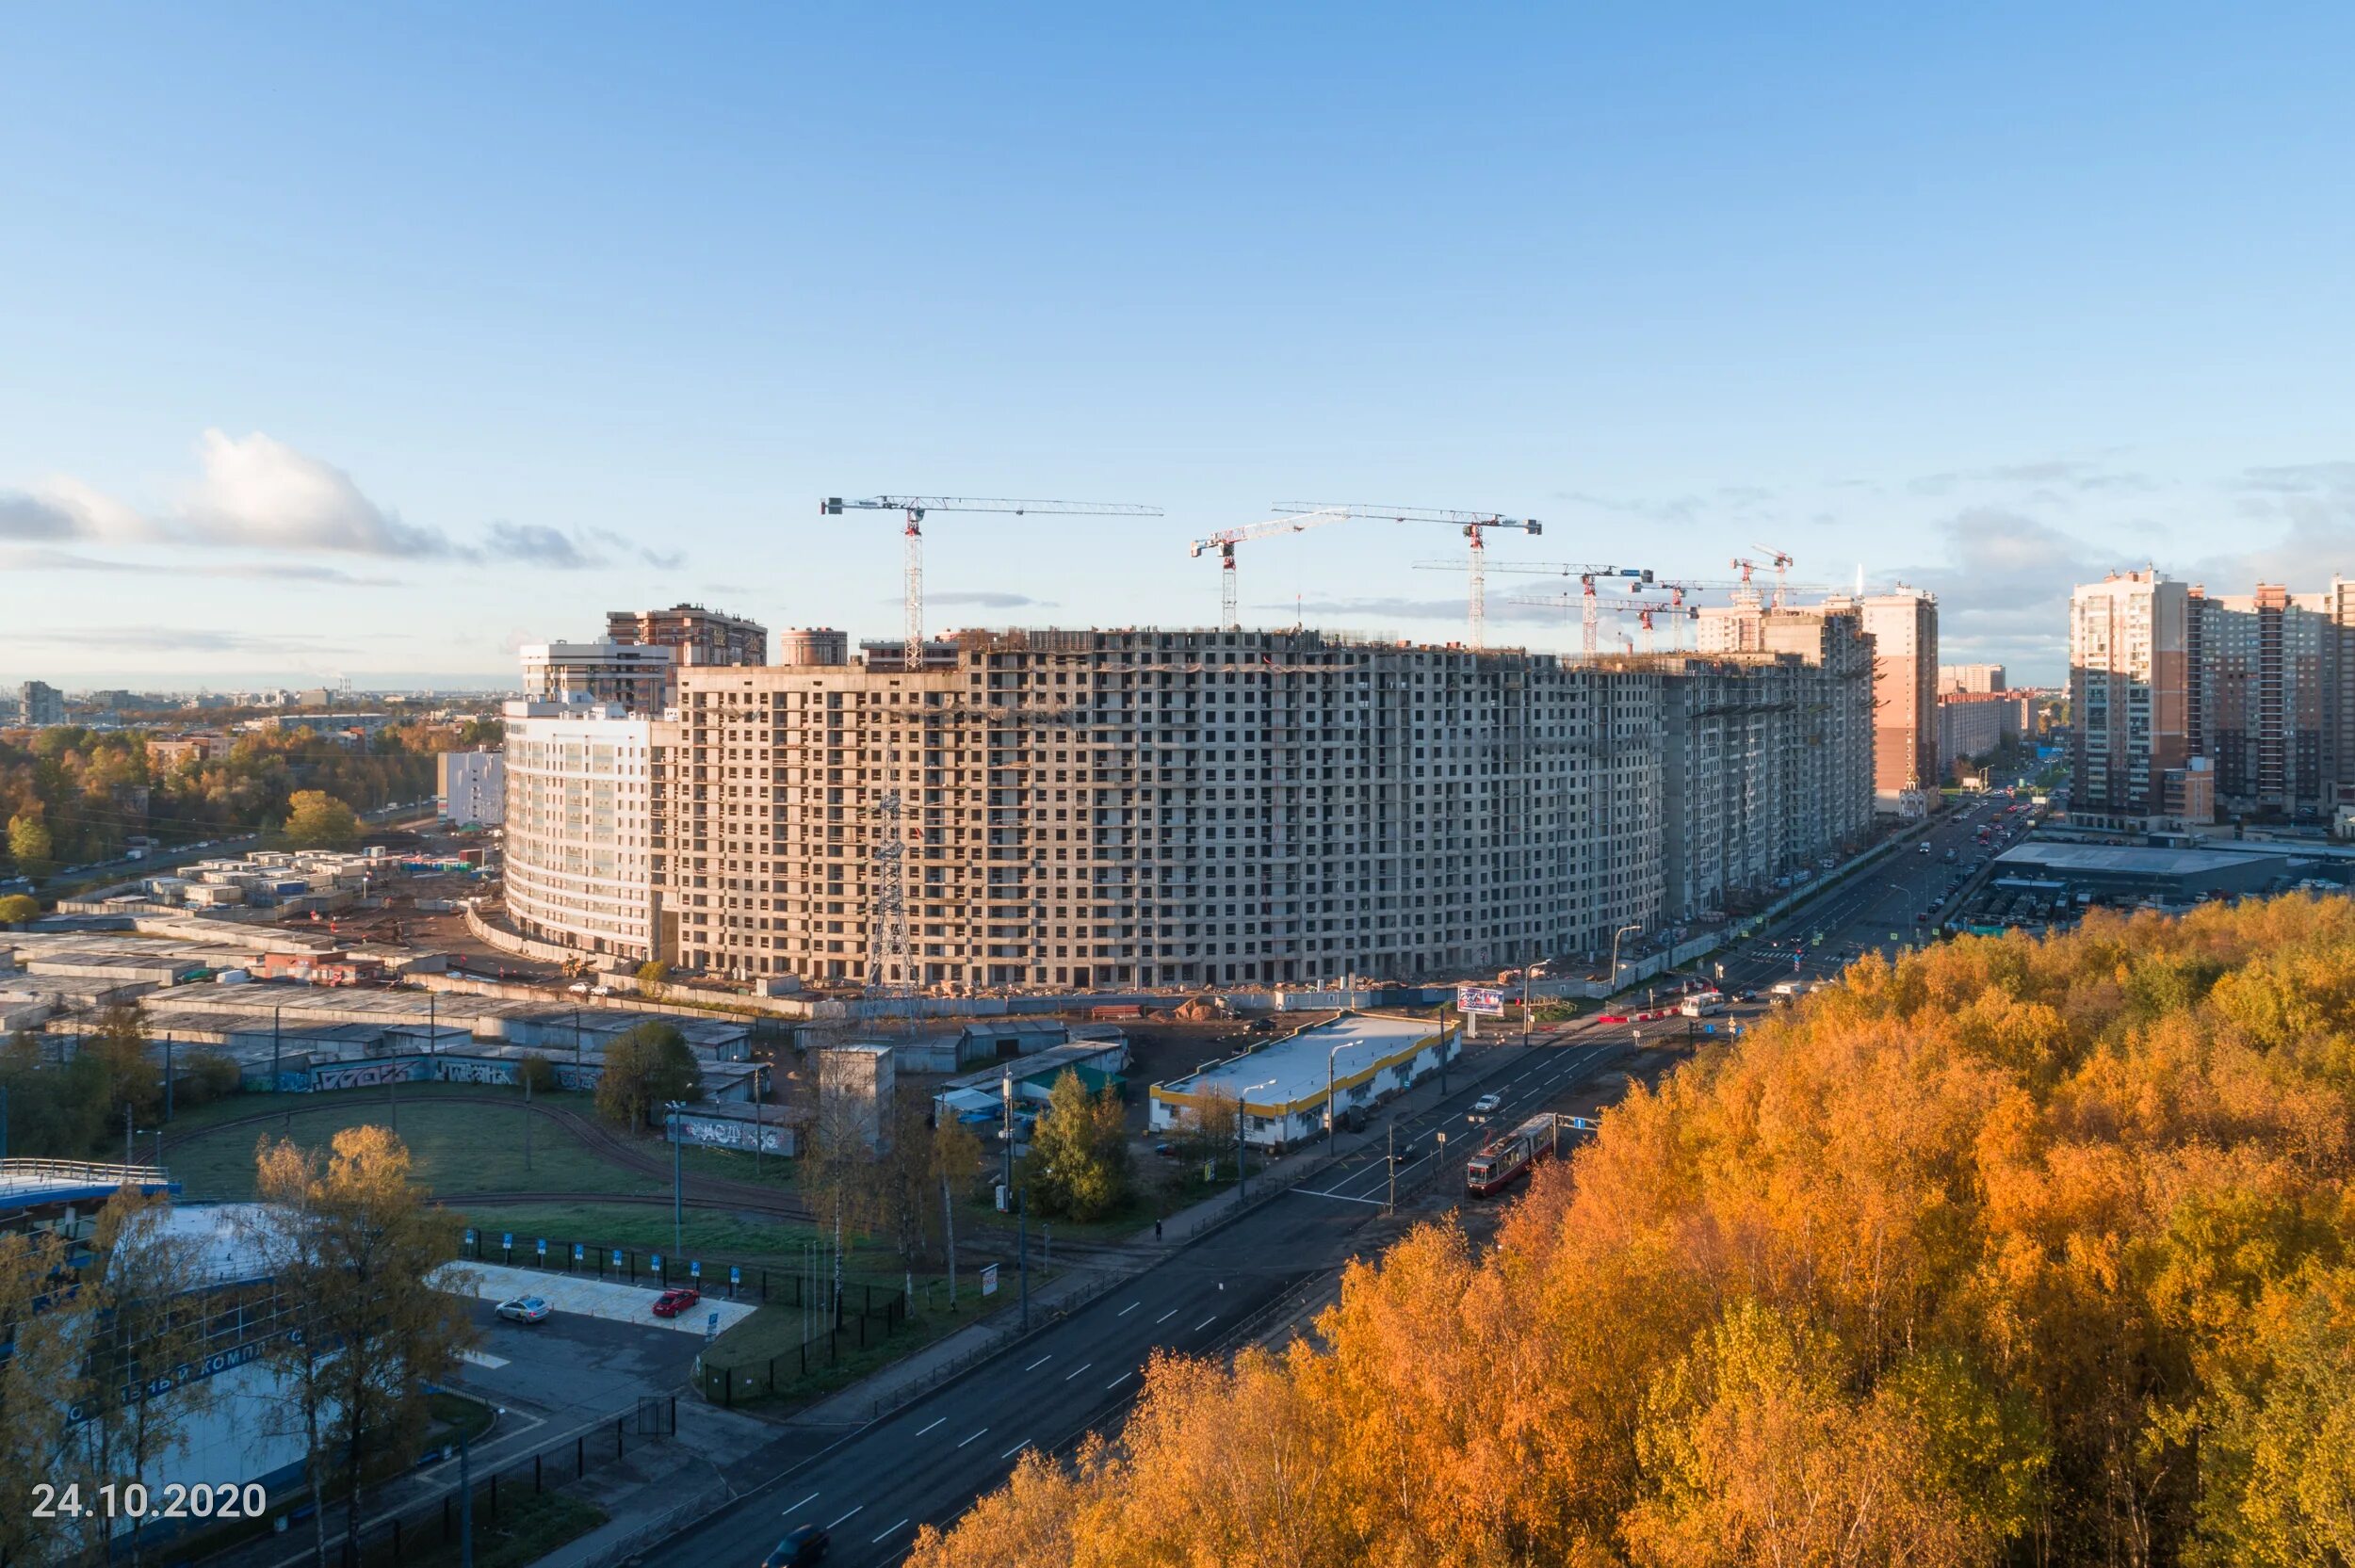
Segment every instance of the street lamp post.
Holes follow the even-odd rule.
[[[1609,985],[1613,992],[1616,992],[1619,968],[1619,951],[1620,938],[1631,931],[1640,931],[1642,926],[1638,923],[1620,927],[1614,934]]]
[[[1344,1048],[1348,1042],[1328,1048],[1328,1091],[1325,1110],[1326,1129],[1328,1133],[1328,1155],[1336,1148],[1340,1130],[1336,1094],[1336,1060],[1339,1050]],[[1444,1059],[1444,1042],[1442,1042],[1442,1059]]]
[[[684,1109],[684,1101],[666,1102],[669,1126],[674,1152],[674,1257],[683,1256],[683,1171],[679,1132],[679,1113]]]
[[[1238,1095],[1237,1107],[1238,1204],[1247,1198],[1247,1145],[1245,1136],[1247,1110],[1247,1095],[1257,1090],[1274,1086],[1277,1080],[1271,1079],[1244,1088]]]

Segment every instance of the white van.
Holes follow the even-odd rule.
[[[1717,1014],[1724,1010],[1725,999],[1721,993],[1711,990],[1689,995],[1681,1002],[1678,1011],[1684,1017],[1697,1018]]]
[[[1796,979],[1780,981],[1770,988],[1770,994],[1777,997],[1795,998],[1805,994],[1808,988],[1806,981]]]

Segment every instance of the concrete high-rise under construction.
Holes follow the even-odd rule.
[[[1194,985],[1460,974],[1544,956],[1601,953],[1623,926],[1650,929],[1764,900],[1824,854],[1860,843],[1869,826],[1870,671],[1855,616],[1812,621],[1803,648],[1732,656],[1623,656],[1590,662],[1294,632],[1147,630],[957,633],[917,672],[881,643],[854,663],[838,637],[788,638],[789,664],[682,669],[674,717],[639,727],[617,715],[557,719],[523,776],[572,762],[599,775],[583,796],[626,812],[644,743],[644,873],[611,855],[610,885],[536,881],[532,933],[565,941],[563,897],[596,904],[600,946],[739,977],[933,987]],[[570,830],[545,786],[536,825],[510,820],[510,861],[579,865],[586,845],[542,854],[527,840]],[[879,943],[885,879],[897,881],[906,944]]]

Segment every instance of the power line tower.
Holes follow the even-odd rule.
[[[868,915],[869,936],[868,994],[894,999],[913,998],[916,989],[906,919],[901,799],[897,789],[885,791],[869,811],[876,825]]]

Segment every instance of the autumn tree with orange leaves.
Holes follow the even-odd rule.
[[[2355,1562],[2355,903],[2298,897],[2174,918],[2094,916],[2065,937],[1968,939],[1852,968],[1844,982],[1628,1098],[1573,1159],[1545,1170],[1485,1251],[1449,1225],[1426,1225],[1349,1274],[1314,1343],[1217,1364],[1159,1358],[1122,1432],[1063,1463],[1034,1454],[946,1535],[928,1531],[911,1560],[922,1568],[1075,1563],[1085,1568],[1608,1565],[2317,1564]]]

